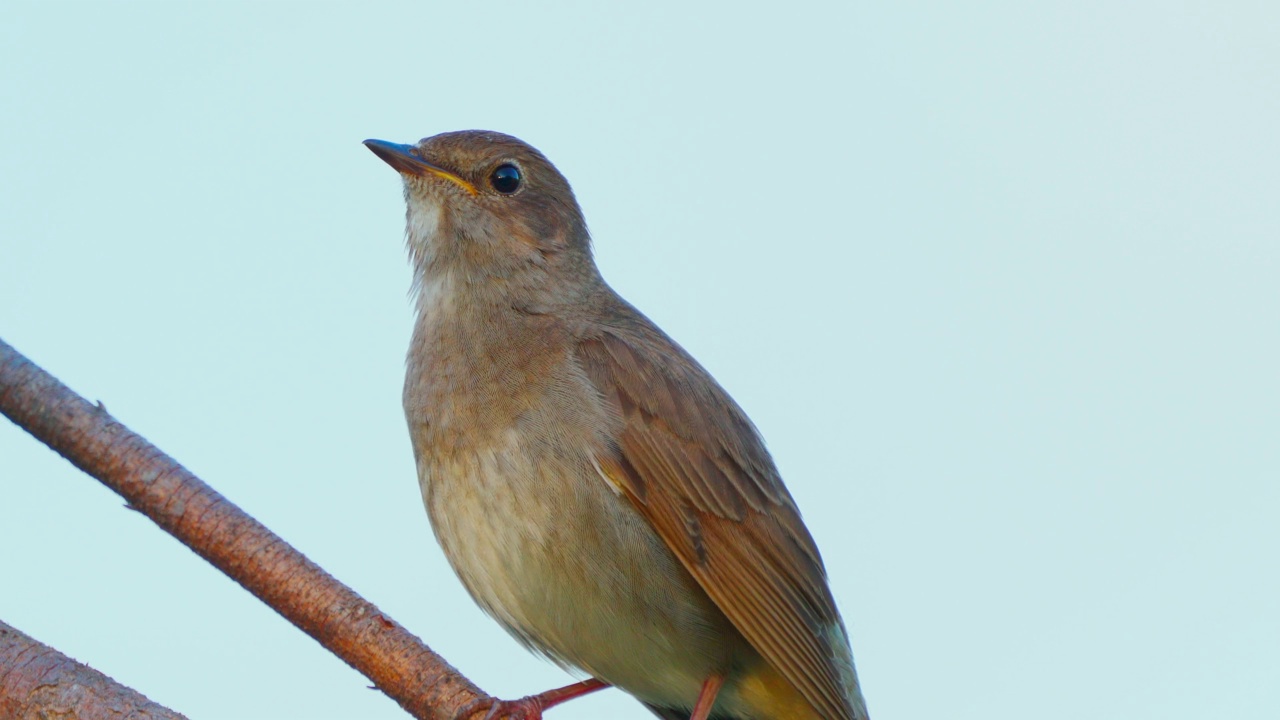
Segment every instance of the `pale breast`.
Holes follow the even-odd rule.
[[[536,395],[520,402],[521,412],[506,413],[507,404],[483,398],[483,390],[462,388],[433,406],[408,410],[423,496],[436,536],[452,566],[474,599],[523,642],[564,664],[574,666],[652,702],[669,702],[673,696],[694,697],[707,674],[730,664],[744,642],[648,524],[601,476],[592,456],[600,451],[602,430],[610,421],[584,374],[564,364],[524,384],[519,393]],[[490,408],[465,420],[484,424],[473,433],[458,433],[461,415],[449,415],[445,408],[461,408],[469,401]]]

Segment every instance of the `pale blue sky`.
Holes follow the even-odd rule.
[[[1273,2],[1069,2],[684,4],[85,4],[4,2],[0,15],[0,336],[151,440],[415,632],[488,691],[515,697],[566,682],[569,677],[521,649],[472,605],[435,548],[420,502],[398,398],[411,319],[398,178],[359,143],[369,136],[407,143],[444,130],[479,127],[516,134],[543,150],[569,177],[588,216],[604,275],[710,368],[759,425],[824,552],[875,720],[1273,718],[1280,703],[1280,321],[1280,8]],[[0,618],[194,718],[398,718],[401,711],[317,645],[23,432],[0,423]],[[649,717],[628,697],[613,690],[550,712],[554,720]]]

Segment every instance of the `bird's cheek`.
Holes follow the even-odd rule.
[[[549,222],[540,215],[531,213],[517,218],[510,224],[507,235],[524,248],[539,253],[556,252],[564,247],[563,229]]]

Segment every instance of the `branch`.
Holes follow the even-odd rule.
[[[167,455],[111,417],[102,405],[90,404],[0,339],[0,411],[23,429],[125,498],[130,507],[142,513],[365,676],[413,716],[422,720],[447,720],[468,703],[488,697],[418,639],[211,488]]]
[[[118,683],[111,678],[58,652],[0,621],[0,717],[24,720],[50,717],[69,718],[116,718],[120,720],[188,720],[184,716],[152,701],[136,691]]]

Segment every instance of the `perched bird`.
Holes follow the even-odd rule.
[[[819,552],[755,427],[732,399],[688,353],[604,283],[593,260],[586,222],[566,179],[540,152],[516,138],[489,131],[443,133],[410,146],[369,139],[365,145],[402,175],[407,206],[407,236],[417,308],[403,398],[422,494],[437,538],[453,568],[475,601],[526,646],[592,678],[562,689],[490,706],[490,716],[537,718],[546,707],[611,684],[633,695],[662,718],[742,720],[867,719],[845,627],[834,603]]]

